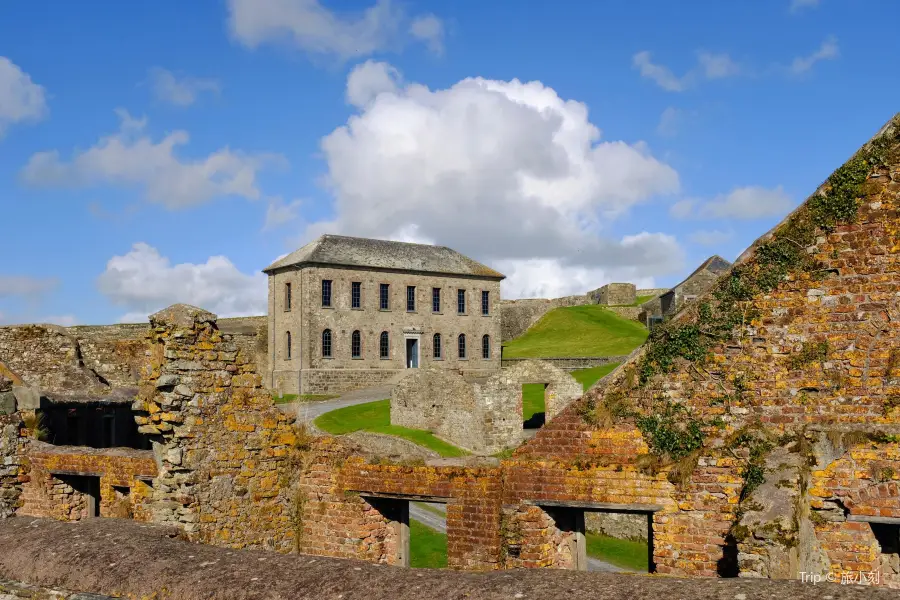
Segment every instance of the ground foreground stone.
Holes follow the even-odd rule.
[[[282,554],[264,551],[237,551],[180,541],[174,528],[116,519],[91,519],[73,523],[19,517],[0,521],[0,580],[15,580],[33,586],[121,597],[189,600],[212,599],[246,600],[261,599],[407,600],[454,599],[590,599],[743,600],[789,598],[793,600],[854,599],[878,600],[896,597],[896,591],[853,585],[741,579],[682,579],[659,576],[624,575],[553,570],[515,570],[492,573],[418,570],[376,565],[360,561]]]

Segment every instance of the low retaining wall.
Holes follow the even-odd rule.
[[[341,394],[359,389],[395,383],[412,371],[409,369],[305,369],[300,372],[300,394]],[[486,378],[496,374],[497,370],[485,369],[445,369],[461,375],[466,378]],[[276,371],[276,378],[280,374]]]
[[[562,370],[571,371],[600,366],[613,363],[620,363],[627,359],[627,355],[620,356],[588,357],[553,357],[531,358],[503,358],[501,362],[501,368],[506,369],[525,361],[534,360],[547,362]]]

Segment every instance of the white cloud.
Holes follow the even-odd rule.
[[[279,227],[296,220],[299,216],[299,210],[303,203],[302,200],[295,200],[289,203],[285,203],[279,198],[275,198],[270,201],[267,208],[263,230],[266,231]]]
[[[26,276],[8,276],[0,275],[0,298],[16,296],[31,296],[43,294],[53,289],[58,285],[58,280],[51,278],[38,278]]]
[[[790,72],[796,75],[802,74],[807,72],[818,62],[825,60],[831,60],[839,57],[839,48],[835,36],[828,36],[816,51],[807,56],[799,57],[794,59],[789,68]]]
[[[283,162],[284,158],[273,155],[248,155],[225,147],[199,160],[184,160],[175,155],[175,149],[188,143],[190,137],[186,131],[176,130],[157,142],[144,133],[146,118],[136,119],[120,108],[117,112],[121,120],[120,132],[102,138],[88,150],[75,152],[70,162],[61,161],[58,150],[34,153],[21,173],[26,182],[36,185],[51,186],[86,186],[102,184],[132,185],[142,188],[147,200],[174,209],[198,205],[218,196],[238,196],[253,200],[261,197],[256,180],[257,172],[267,164]]]
[[[694,243],[705,246],[718,246],[732,239],[734,235],[734,231],[708,230],[699,230],[690,234],[689,239]]]
[[[640,72],[641,76],[652,80],[665,91],[682,92],[696,85],[702,79],[712,80],[734,76],[740,73],[740,67],[725,53],[718,54],[702,51],[697,52],[697,65],[680,77],[676,75],[666,66],[652,62],[652,54],[648,51],[642,51],[635,54],[632,58],[633,67],[637,68]]]
[[[157,67],[151,69],[149,75],[154,94],[158,100],[178,106],[188,106],[194,103],[202,92],[216,93],[220,91],[220,84],[215,79],[204,79],[187,76],[177,76],[173,73],[165,69]]]
[[[662,136],[671,137],[677,134],[681,126],[684,119],[684,112],[678,108],[672,107],[667,107],[662,113],[657,128],[657,133]]]
[[[499,81],[470,77],[446,89],[432,90],[417,84],[399,84],[400,77],[387,65],[372,63],[363,70],[355,70],[348,80],[348,95],[356,99],[357,113],[321,141],[328,168],[327,183],[334,197],[334,217],[328,221],[309,224],[298,243],[327,232],[444,244],[492,265],[519,265],[519,261],[549,261],[564,269],[582,268],[611,273],[614,268],[635,278],[659,276],[675,268],[671,259],[679,256],[674,238],[648,233],[639,238],[608,240],[610,222],[634,206],[680,190],[677,172],[653,156],[645,144],[601,140],[601,132],[589,119],[585,104],[560,98],[555,91],[539,82]],[[394,85],[361,86],[358,76],[362,73],[391,73],[391,77],[365,79]]]
[[[740,219],[745,220],[784,215],[792,208],[793,202],[782,186],[767,188],[760,186],[748,186],[736,188],[727,194],[722,194],[707,202],[700,202],[688,199],[677,202],[670,207],[670,216],[683,219],[689,217],[702,218]]]
[[[815,8],[819,6],[821,0],[791,0],[790,7],[790,12],[795,13],[799,12],[807,8]]]
[[[412,36],[426,43],[431,51],[435,54],[439,56],[443,54],[444,48],[443,42],[444,36],[444,27],[442,21],[432,14],[414,18],[409,28]]]
[[[244,274],[225,256],[212,256],[203,264],[184,263],[174,265],[155,248],[145,243],[136,243],[126,255],[112,257],[97,281],[98,290],[117,306],[123,307],[128,312],[120,318],[120,322],[144,322],[150,314],[176,303],[187,303],[213,312],[222,317],[228,317],[265,314],[267,309],[267,277],[261,272]]]
[[[0,56],[0,136],[2,136],[6,128],[12,124],[25,121],[35,121],[41,119],[47,112],[45,89],[32,81],[30,76],[22,70],[8,58]]]
[[[326,8],[317,0],[228,0],[229,28],[234,38],[245,46],[253,48],[270,41],[287,40],[300,49],[314,55],[332,55],[342,60],[367,56],[379,51],[398,49],[410,37],[423,41],[433,50],[442,47],[443,29],[438,19],[432,15],[425,15],[414,18],[410,27],[404,27],[409,20],[399,4],[386,0],[377,0],[375,4],[358,14],[339,14]]]
[[[397,69],[383,62],[377,62],[370,59],[353,68],[348,76],[346,90],[346,98],[349,103],[357,107],[363,107],[380,94],[384,92],[395,92],[402,79]]]

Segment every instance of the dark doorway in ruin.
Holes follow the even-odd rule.
[[[387,522],[388,532],[385,549],[393,555],[388,557],[390,564],[415,568],[446,568],[448,560],[446,499],[410,497],[366,497],[366,501],[380,512]]]
[[[884,523],[870,522],[869,524],[876,539],[880,547],[881,555],[881,572],[895,575],[900,573],[900,523]]]
[[[544,383],[527,383],[522,385],[521,393],[522,405],[523,429],[537,429],[543,426],[546,421],[546,398],[548,385]]]
[[[553,519],[556,527],[555,542],[558,549],[557,566],[568,569],[607,572],[635,572],[652,573],[656,571],[653,559],[653,511],[633,509],[624,506],[620,509],[601,509],[559,506],[544,508]]]
[[[58,478],[66,483],[84,500],[85,506],[82,516],[84,518],[96,518],[100,517],[100,505],[101,501],[100,488],[100,476],[76,475],[56,475]]]
[[[139,433],[130,405],[93,403],[65,403],[51,404],[41,409],[44,426],[48,429],[47,441],[55,445],[82,446],[97,448],[125,447],[145,450],[150,448],[150,443],[147,437]]]
[[[389,531],[389,538],[388,543],[389,551],[393,551],[393,556],[388,556],[389,564],[400,566],[409,566],[409,502],[405,500],[377,497],[365,497],[366,501],[381,514],[386,521]]]

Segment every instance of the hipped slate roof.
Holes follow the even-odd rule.
[[[286,267],[310,264],[343,266],[438,273],[496,279],[504,279],[504,275],[447,247],[326,234],[273,263],[262,272],[270,273]]]

